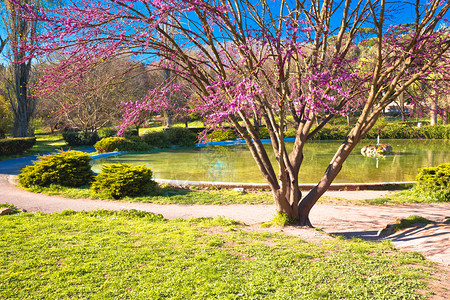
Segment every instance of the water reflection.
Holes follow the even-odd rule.
[[[185,180],[233,182],[265,182],[249,151],[245,145],[239,146],[215,147],[184,150],[174,150],[148,154],[136,154],[102,159],[95,162],[93,169],[98,172],[102,163],[111,163],[122,162],[136,164],[144,164],[151,168],[155,178]],[[383,140],[393,146],[393,154],[378,159],[365,157],[359,153],[359,148],[370,143],[366,141],[349,156],[335,182],[376,182],[399,181],[414,181],[418,168],[433,166],[450,161],[450,141],[436,140]],[[304,162],[300,170],[300,183],[314,183],[318,181],[331,160],[336,150],[341,143],[332,141],[322,141],[306,144],[304,152]],[[276,163],[270,145],[265,145],[272,158],[272,162]],[[293,147],[289,143],[287,147]]]

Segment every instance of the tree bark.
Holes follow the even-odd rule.
[[[25,63],[21,63],[14,65],[14,76],[15,78],[14,91],[16,103],[15,104],[11,103],[13,108],[14,119],[13,130],[13,137],[25,137],[31,135],[30,128],[30,121],[35,109],[35,103],[32,97],[28,96],[28,83],[29,75],[31,67],[31,61]]]
[[[356,139],[349,136],[346,140],[341,146],[336,153],[322,177],[317,185],[303,198],[299,204],[298,211],[298,225],[303,226],[313,227],[311,223],[309,218],[309,214],[312,208],[316,203],[321,196],[327,191],[333,181],[341,170],[343,164],[351,152],[357,144],[361,138]]]
[[[431,105],[430,116],[430,125],[435,126],[433,125],[437,125],[437,106],[438,98],[438,94],[436,91],[435,96],[431,101],[432,101]]]

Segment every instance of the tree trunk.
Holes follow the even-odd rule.
[[[299,220],[299,213],[298,206],[301,200],[302,194],[298,186],[298,180],[289,181],[289,179],[286,183],[286,191],[284,194],[281,189],[273,191],[274,198],[277,212],[287,215],[290,219],[295,220]],[[308,226],[312,226],[310,223]]]
[[[339,173],[342,168],[342,165],[353,149],[357,144],[360,139],[356,140],[347,138],[345,142],[341,146],[336,153],[318,184],[302,199],[299,205],[298,212],[299,213],[298,220],[298,224],[301,226],[307,226],[312,227],[309,217],[309,213],[318,200],[328,189],[333,181]]]
[[[432,99],[430,114],[430,125],[435,126],[433,125],[437,125],[437,106],[438,98],[438,94],[436,91],[434,99]]]
[[[15,82],[14,87],[14,91],[16,103],[11,103],[13,108],[14,117],[13,132],[13,137],[25,137],[30,135],[30,121],[35,108],[34,98],[28,96],[28,80],[31,66],[30,62],[14,65],[14,80]]]

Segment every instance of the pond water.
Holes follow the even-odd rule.
[[[224,146],[188,149],[179,149],[149,153],[128,154],[95,160],[92,167],[95,172],[100,172],[102,163],[127,163],[135,165],[145,165],[153,170],[154,178],[163,179],[198,181],[229,182],[261,183],[265,181],[245,144],[236,146]],[[346,161],[340,173],[334,182],[339,183],[360,183],[406,181],[414,181],[419,168],[434,166],[443,163],[450,162],[450,141],[444,140],[383,140],[382,143],[392,144],[393,154],[378,159],[366,157],[360,154],[360,149],[365,145],[372,144],[376,141],[367,140],[360,143]],[[317,183],[341,143],[336,141],[318,141],[308,143],[304,149],[304,162],[300,170],[299,183]],[[274,155],[270,145],[266,144],[266,148],[273,158]],[[292,143],[286,145],[292,148]]]

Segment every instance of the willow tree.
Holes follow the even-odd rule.
[[[65,64],[49,72],[43,84],[56,85],[70,73],[81,75],[95,59],[128,53],[147,59],[154,66],[167,70],[189,82],[199,98],[197,109],[206,112],[205,117],[210,124],[230,123],[245,140],[256,163],[272,191],[277,210],[297,220],[299,224],[311,226],[308,213],[317,201],[329,187],[340,171],[344,162],[357,144],[371,128],[384,108],[395,99],[411,84],[424,78],[431,72],[438,72],[448,67],[448,50],[450,46],[447,29],[438,27],[450,8],[450,2],[441,0],[418,1],[408,4],[414,7],[407,30],[401,24],[405,19],[397,9],[402,6],[379,0],[250,1],[246,0],[107,0],[93,3],[89,1],[77,1],[44,14],[22,7],[24,13],[46,24],[45,32],[32,49],[39,55],[62,50],[72,58]],[[298,185],[300,168],[303,162],[305,144],[336,116],[344,115],[351,109],[358,112],[358,120],[336,152],[317,185],[303,197]],[[273,166],[255,128],[254,119],[261,119],[269,133],[277,164]],[[294,119],[296,135],[293,147],[287,147],[283,137],[289,116]],[[353,52],[369,37],[374,50],[371,57],[362,60]]]

